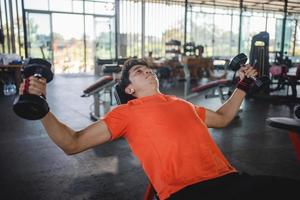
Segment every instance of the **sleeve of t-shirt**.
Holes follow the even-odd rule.
[[[205,119],[206,109],[203,107],[199,106],[195,106],[196,111],[199,117],[204,121],[205,121]]]
[[[123,136],[126,132],[128,122],[129,118],[128,106],[126,105],[121,105],[119,106],[118,106],[111,111],[106,114],[102,119],[106,124],[111,134],[111,136],[110,140],[114,140],[118,138]]]

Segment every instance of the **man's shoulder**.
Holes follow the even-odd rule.
[[[128,109],[128,104],[120,104],[122,105],[118,105],[113,107],[112,108],[110,112],[121,112],[129,110]]]
[[[173,95],[166,95],[166,98],[169,99],[167,100],[171,102],[171,101],[177,104],[183,104],[188,105],[194,107],[201,107],[203,106],[195,105],[195,104],[191,102],[186,100],[183,98]]]
[[[187,102],[186,100],[180,97],[173,95],[165,95],[166,98],[170,100],[174,100],[178,101]]]

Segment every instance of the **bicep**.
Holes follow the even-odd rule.
[[[78,132],[77,133],[76,138],[77,136],[76,148],[76,152],[74,153],[78,153],[90,148],[91,148],[104,143],[110,140],[111,136],[111,134],[105,122],[101,120],[98,121],[90,125],[84,129]]]
[[[225,126],[225,121],[223,115],[220,114],[214,111],[207,109],[206,108],[205,120],[205,124],[206,124],[208,128],[220,128]]]

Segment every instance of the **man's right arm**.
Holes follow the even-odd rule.
[[[79,131],[75,131],[61,122],[50,112],[41,120],[41,121],[49,136],[53,141],[57,145],[67,154],[70,155],[78,153],[93,147],[104,143],[110,140],[111,136],[110,132],[109,132],[108,128],[104,122],[100,120]]]
[[[42,123],[46,130],[49,136],[65,153],[69,155],[78,153],[108,141],[111,137],[110,131],[108,129],[107,125],[102,121],[98,121],[79,131],[75,131],[63,123],[58,120],[51,112],[48,112],[46,116],[41,119]],[[29,94],[42,95],[46,96],[46,80],[42,78],[42,80],[36,77],[32,76],[28,79],[30,80],[28,88]],[[24,92],[25,83],[24,85],[24,81],[20,86],[19,93],[21,96]]]

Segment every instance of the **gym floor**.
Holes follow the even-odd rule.
[[[125,140],[121,139],[89,150],[73,156],[67,156],[50,140],[39,121],[26,121],[16,116],[12,110],[14,96],[6,97],[1,96],[0,101],[0,178],[0,199],[11,200],[17,200],[21,199],[36,200],[70,199],[75,200],[91,199],[112,200],[141,200],[147,184],[147,180],[137,160],[132,154]],[[268,127],[265,122],[265,118],[278,116],[293,117],[293,110],[296,102],[282,104],[256,100],[246,99],[238,118],[233,121],[228,127],[221,129],[211,129],[211,134],[225,155],[238,170],[247,172],[251,174],[267,174],[300,179],[300,162],[296,159],[293,147],[286,131]],[[53,81],[49,83],[47,98],[52,111],[61,120],[76,130],[80,129],[91,123],[89,113],[93,98],[81,98],[82,91],[98,78],[94,76],[84,75],[56,75]],[[192,99],[191,102],[216,110],[221,104],[218,98],[205,99],[203,95]],[[178,90],[174,90],[177,95],[181,96]]]

